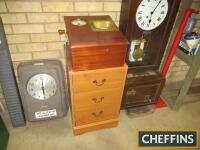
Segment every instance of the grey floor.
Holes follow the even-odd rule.
[[[120,118],[119,126],[116,128],[99,130],[94,132],[86,133],[82,135],[78,136],[74,136],[72,131],[71,120],[70,114],[68,113],[67,117],[42,122],[28,123],[27,126],[13,129],[8,121],[6,123],[9,129],[10,133],[10,138],[7,150],[138,150],[143,149],[147,150],[147,148],[139,148],[137,145],[137,130],[148,129],[156,130],[159,129],[163,130],[196,129],[200,129],[200,103],[194,103],[185,105],[178,111],[173,111],[169,108],[156,109],[154,113],[142,117],[131,119],[127,117],[125,111],[121,111]]]
[[[27,126],[13,129],[10,125],[9,120],[6,121],[10,134],[10,138],[7,150],[142,150],[140,149],[148,150],[152,150],[149,148],[139,148],[137,145],[137,130],[148,129],[158,130],[162,130],[196,129],[200,130],[200,103],[194,103],[185,105],[178,111],[173,111],[169,108],[156,109],[154,113],[142,117],[131,119],[127,117],[125,111],[121,111],[120,118],[119,127],[110,129],[105,129],[93,132],[83,134],[79,136],[74,136],[72,131],[71,120],[70,114],[63,118],[40,122],[28,123]],[[155,148],[158,150],[160,148]],[[6,120],[6,117],[3,118]]]

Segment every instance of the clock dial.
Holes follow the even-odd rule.
[[[139,5],[136,12],[136,22],[139,27],[144,30],[152,30],[159,26],[164,20],[167,15],[168,11],[168,1],[166,0],[143,0]]]
[[[83,26],[87,24],[85,20],[78,18],[73,20],[72,19],[71,23],[76,26]]]
[[[29,80],[27,84],[27,91],[29,94],[30,95],[36,99],[40,100],[44,100],[48,99],[53,96],[56,92],[57,86],[56,87],[56,82],[54,78],[48,74],[39,74],[32,76]]]

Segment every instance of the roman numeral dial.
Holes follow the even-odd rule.
[[[168,1],[166,0],[142,0],[137,9],[136,14],[136,22],[139,27],[143,30],[152,30],[158,27],[165,19],[167,15],[168,11]]]

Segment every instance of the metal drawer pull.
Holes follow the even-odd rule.
[[[93,112],[92,115],[95,117],[100,117],[103,113],[103,111],[101,111],[98,113]]]
[[[106,81],[106,79],[104,79],[100,82],[99,82],[96,80],[93,81],[93,83],[97,86],[102,86]]]
[[[136,90],[132,88],[127,91],[127,96],[132,95],[134,95],[132,96],[136,95]]]
[[[104,97],[101,97],[98,99],[94,97],[94,98],[91,99],[96,103],[99,103],[103,101]]]

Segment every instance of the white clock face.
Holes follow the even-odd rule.
[[[57,86],[56,87],[56,82],[54,78],[48,74],[39,74],[32,76],[29,80],[27,84],[27,92],[33,97],[38,100],[44,100],[48,99],[53,96],[56,92]]]
[[[167,15],[168,11],[168,1],[166,0],[142,0],[142,1],[139,5],[136,12],[136,22],[139,27],[144,30],[152,30],[159,26],[164,20]]]

